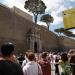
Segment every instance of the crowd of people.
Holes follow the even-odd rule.
[[[43,53],[33,53],[32,50],[28,50],[25,54],[25,55],[20,54],[20,55],[18,58],[14,53],[14,45],[12,43],[8,42],[4,43],[1,47],[0,56],[0,75],[74,75],[75,73],[75,59],[74,50],[69,50],[68,54],[67,52],[62,52],[61,54],[57,53],[41,52]]]

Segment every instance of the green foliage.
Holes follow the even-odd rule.
[[[66,30],[64,33],[65,35],[71,37],[75,37],[74,33],[73,35],[71,31]]]
[[[29,0],[25,1],[25,3],[24,8],[28,10],[30,11],[28,12],[32,12],[34,15],[35,19],[35,23],[37,23],[37,18],[38,14],[44,14],[46,7],[43,1],[39,0]]]
[[[40,20],[41,21],[46,22],[46,23],[48,27],[48,31],[49,29],[50,22],[51,23],[53,23],[54,19],[51,15],[47,14],[46,14],[42,16]]]
[[[42,16],[40,20],[47,23],[52,23],[54,19],[53,18],[51,15],[47,14],[46,14]]]
[[[60,32],[64,32],[64,28],[57,28],[59,29],[55,29],[55,32],[62,33]]]
[[[68,30],[66,30],[63,28],[60,28],[53,30],[59,34],[63,33],[65,35],[69,37],[75,37],[75,34],[72,34],[72,32]]]
[[[60,28],[53,30],[59,34],[59,37],[61,33],[64,33],[64,28]]]

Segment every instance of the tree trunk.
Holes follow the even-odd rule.
[[[37,23],[37,16],[39,15],[35,14],[34,15],[34,21],[36,25]]]
[[[48,32],[49,30],[49,23],[46,23],[48,27]]]
[[[49,30],[49,24],[48,26],[48,32]]]

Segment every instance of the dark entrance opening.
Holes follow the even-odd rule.
[[[37,49],[37,42],[34,42],[34,52],[37,53],[38,52]]]

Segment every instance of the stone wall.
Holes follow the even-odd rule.
[[[71,49],[75,49],[75,40],[71,38],[63,36],[60,38],[60,41],[61,45],[65,46],[67,49],[67,50]]]
[[[29,34],[27,34],[30,29],[32,30],[32,33],[29,35],[32,35],[34,31],[35,33],[36,31],[36,29],[34,28],[38,27],[39,31],[36,33],[40,35],[40,39],[39,37],[40,40],[36,41],[38,42],[36,43],[39,44],[39,42],[38,41],[40,41],[41,45],[40,43],[39,47],[40,45],[42,50],[43,49],[42,51],[46,50],[50,51],[49,50],[53,48],[57,48],[58,46],[58,38],[54,33],[49,31],[45,28],[41,26],[37,25],[31,21],[14,12],[15,11],[10,11],[12,10],[8,8],[0,5],[0,47],[2,43],[6,41],[10,41],[14,43],[15,45],[15,49],[17,53],[19,52],[23,52],[27,50],[29,47],[29,45],[27,43],[27,35]],[[35,41],[35,37],[36,37],[37,40],[38,38],[38,37],[34,36],[33,41]]]

